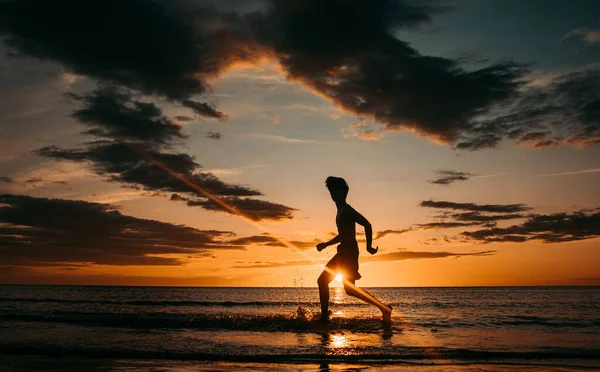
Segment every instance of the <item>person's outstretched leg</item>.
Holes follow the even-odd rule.
[[[321,310],[321,320],[328,320],[329,316],[329,312],[328,308],[329,302],[329,284],[334,278],[333,274],[329,273],[328,270],[324,270],[318,279],[319,294],[320,298]]]
[[[346,293],[351,296],[356,297],[379,308],[382,313],[383,319],[384,322],[389,323],[391,322],[392,307],[388,305],[384,304],[369,293],[363,289],[360,289],[356,287],[353,281],[344,280],[344,288]]]

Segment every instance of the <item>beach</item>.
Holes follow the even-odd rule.
[[[64,286],[3,286],[0,295],[0,349],[2,370],[105,370],[124,371],[147,370],[215,370],[237,368],[248,370],[347,370],[365,369],[439,371],[497,371],[518,369],[535,371],[592,370],[600,368],[600,287],[473,287],[443,288],[370,288],[371,293],[394,306],[394,323],[388,327],[381,322],[377,309],[346,295],[342,288],[332,288],[331,302],[332,318],[329,324],[324,325],[315,320],[319,313],[317,288],[134,287]]]

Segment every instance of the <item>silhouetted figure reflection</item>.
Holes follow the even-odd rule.
[[[359,213],[346,202],[349,187],[343,178],[330,176],[326,180],[326,185],[337,208],[336,224],[338,231],[338,235],[329,241],[317,244],[317,250],[321,251],[331,245],[339,243],[336,255],[327,263],[326,268],[319,277],[318,281],[321,309],[321,320],[326,322],[329,318],[329,284],[335,277],[336,272],[342,272],[344,288],[347,294],[358,298],[379,308],[382,312],[383,320],[387,323],[391,322],[392,306],[385,305],[367,292],[355,286],[355,281],[362,278],[358,271],[359,267],[358,261],[359,253],[355,226],[356,222],[364,227],[366,239],[366,249],[371,254],[376,254],[379,248],[372,248],[372,227],[368,220]]]

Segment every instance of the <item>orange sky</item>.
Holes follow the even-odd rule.
[[[129,31],[108,42],[129,48],[97,48],[109,62],[86,55],[77,38],[50,43],[54,34],[21,34],[18,28],[0,33],[33,43],[0,43],[0,76],[0,173],[0,283],[127,285],[241,286],[285,286],[312,287],[336,246],[317,253],[315,244],[332,238],[336,209],[323,182],[329,176],[345,177],[350,187],[348,202],[372,223],[379,252],[371,257],[360,240],[360,286],[600,285],[600,194],[600,148],[598,122],[579,111],[596,105],[600,84],[597,50],[569,24],[538,25],[547,34],[533,34],[526,19],[515,26],[525,45],[489,44],[492,60],[539,61],[532,69],[493,62],[490,75],[460,61],[458,51],[482,49],[473,32],[487,40],[504,40],[492,21],[480,24],[472,4],[463,4],[438,21],[449,30],[442,35],[387,28],[362,30],[372,40],[343,43],[356,29],[326,33],[327,53],[315,52],[298,40],[294,21],[285,31],[290,39],[272,40],[248,18],[241,33],[223,17],[210,26],[209,58],[183,28],[165,45],[133,43]],[[144,55],[133,67],[114,50],[130,51]],[[499,5],[497,20],[501,25],[514,14]],[[318,49],[321,36],[300,32]],[[569,89],[583,81],[582,94],[572,98]],[[526,106],[529,101],[549,104],[538,111]],[[545,112],[573,115],[547,119]],[[486,84],[489,79],[492,84],[467,90],[470,84]],[[142,64],[163,61],[160,69]],[[17,13],[27,25],[31,15]],[[497,77],[515,74],[510,82]],[[158,15],[156,22],[172,22]],[[399,60],[408,65],[395,70]],[[384,53],[390,58],[369,58]],[[115,30],[132,26],[115,24]],[[390,42],[377,45],[378,37]],[[6,55],[22,51],[19,58]]]

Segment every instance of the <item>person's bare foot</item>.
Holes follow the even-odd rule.
[[[330,310],[326,312],[328,313],[321,313],[321,315],[319,319],[319,322],[326,323],[328,323],[330,319],[330,315],[332,314],[332,311]]]
[[[393,308],[389,305],[386,305],[388,309],[382,309],[382,314],[383,322],[386,324],[391,324],[392,322],[391,317]]]

